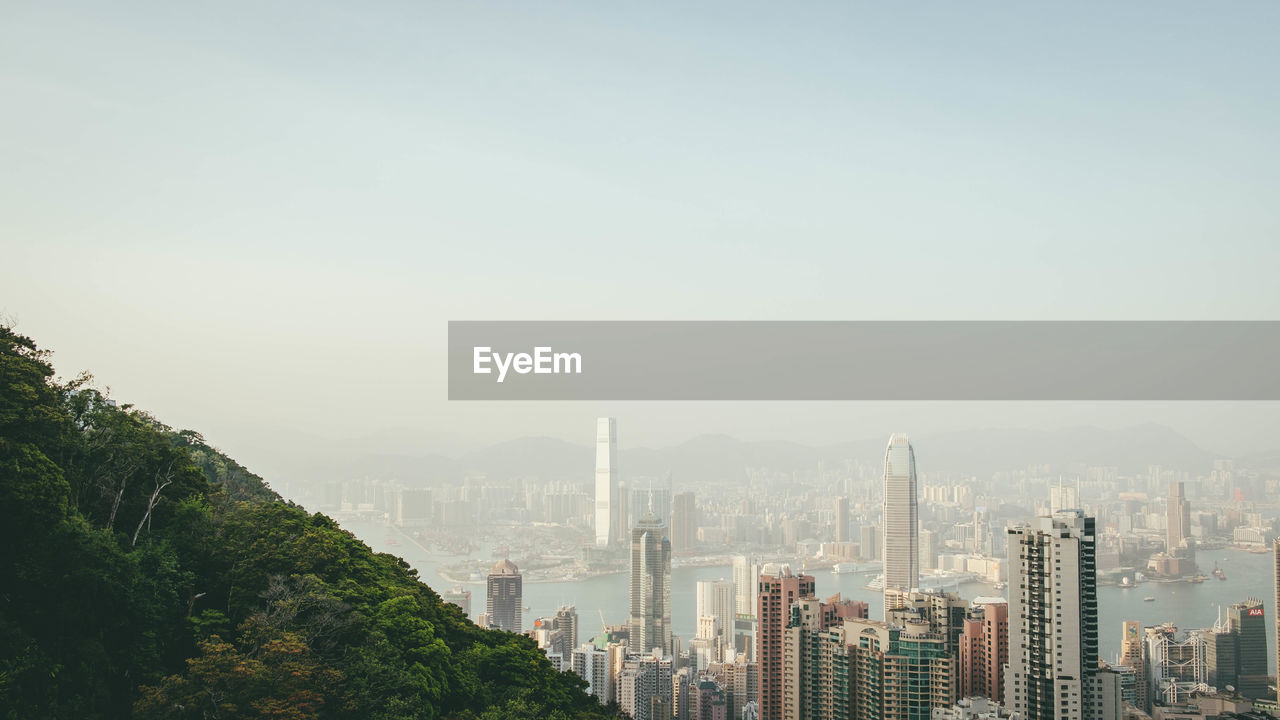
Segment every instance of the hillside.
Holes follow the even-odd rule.
[[[90,386],[88,377],[56,382],[47,351],[0,325],[0,506],[5,514],[0,533],[0,716],[7,718],[269,718],[580,719],[608,717],[574,674],[556,672],[527,637],[479,629],[433,592],[399,558],[375,553],[329,519],[283,501],[258,477],[210,446],[195,432],[175,431],[134,407],[118,405]]]

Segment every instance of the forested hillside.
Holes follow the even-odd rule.
[[[0,625],[0,716],[7,718],[517,718],[595,718],[608,716],[571,673],[557,673],[527,637],[479,629],[417,579],[416,573],[398,558],[373,552],[332,520],[283,501],[259,478],[205,443],[198,433],[173,430],[139,409],[110,401],[85,378],[57,382],[47,353],[8,327],[0,326]]]

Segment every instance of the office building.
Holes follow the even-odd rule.
[[[658,647],[664,655],[672,653],[671,620],[671,548],[666,525],[651,512],[642,518],[632,531],[631,539],[629,647],[633,653],[647,653]]]
[[[757,609],[756,605],[759,571],[759,566],[755,559],[742,555],[736,555],[732,561],[735,598],[735,610],[738,615],[754,617]]]
[[[487,579],[487,590],[486,613],[489,627],[518,633],[522,631],[522,577],[516,565],[508,559],[504,559],[493,565]]]
[[[610,547],[621,541],[623,537],[624,516],[620,500],[617,455],[616,420],[612,418],[598,418],[596,433],[595,496],[595,526],[596,544],[600,547]]]
[[[1107,720],[1099,681],[1094,519],[1078,511],[1065,511],[1008,528],[1010,651],[1005,676],[1005,703],[1025,720]]]
[[[886,450],[883,479],[883,534],[884,594],[886,611],[896,605],[900,596],[919,586],[919,530],[916,470],[914,452],[906,435],[896,434],[891,437]]]
[[[848,497],[836,497],[834,519],[835,531],[834,535],[836,542],[843,543],[851,541],[850,530],[849,502]]]
[[[1169,483],[1169,491],[1166,507],[1166,553],[1170,556],[1178,555],[1191,533],[1190,522],[1190,503],[1186,500],[1184,490],[1184,483],[1179,481]]]
[[[697,581],[696,618],[708,617],[713,618],[716,624],[716,632],[724,647],[732,647],[735,616],[734,584],[728,579]]]
[[[697,543],[697,513],[695,492],[679,492],[672,497],[671,522],[671,538],[673,552],[685,552],[693,549]]]
[[[1228,606],[1226,615],[1228,629],[1238,637],[1237,689],[1240,694],[1252,699],[1260,699],[1270,695],[1270,685],[1273,680],[1269,674],[1268,661],[1268,641],[1264,607],[1261,599],[1252,598]]]
[[[1131,701],[1137,708],[1146,712],[1150,710],[1150,703],[1148,697],[1147,671],[1145,657],[1144,636],[1141,623],[1137,621],[1123,621],[1122,626],[1122,641],[1119,659],[1121,664],[1132,669],[1137,677],[1134,688],[1134,696]]]

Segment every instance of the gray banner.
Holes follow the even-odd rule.
[[[1093,322],[973,321],[881,322],[707,321],[453,321],[449,323],[449,398],[457,400],[1280,400],[1280,321]]]

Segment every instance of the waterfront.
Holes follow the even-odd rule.
[[[1275,626],[1272,554],[1226,549],[1200,552],[1196,560],[1203,569],[1211,569],[1216,560],[1227,576],[1226,582],[1211,578],[1200,584],[1147,582],[1134,587],[1102,586],[1098,587],[1100,648],[1104,660],[1113,660],[1119,652],[1122,621],[1135,619],[1147,625],[1171,621],[1182,630],[1213,626],[1221,607],[1251,597],[1262,599],[1267,614],[1268,658],[1274,673]],[[625,574],[618,573],[571,581],[528,583],[524,584],[525,624],[529,628],[536,617],[552,615],[559,605],[576,605],[585,639],[599,630],[601,613],[608,624],[625,623],[628,611],[628,582]],[[424,550],[394,528],[367,520],[343,518],[340,523],[377,551],[399,555],[418,571],[421,579],[439,593],[454,585],[440,576],[439,569],[459,561],[465,556],[437,554]],[[695,628],[696,581],[732,577],[730,565],[703,567],[677,567],[672,570],[672,630],[687,643]],[[844,597],[868,602],[872,619],[882,616],[882,594],[864,587],[876,573],[835,575],[825,568],[814,572],[817,595],[823,598],[839,592]],[[1007,594],[981,582],[961,585],[958,592],[968,600],[981,595]],[[465,584],[472,592],[472,618],[484,610],[484,583]],[[485,554],[478,552],[466,557],[479,558]],[[1156,598],[1146,603],[1144,597]]]

